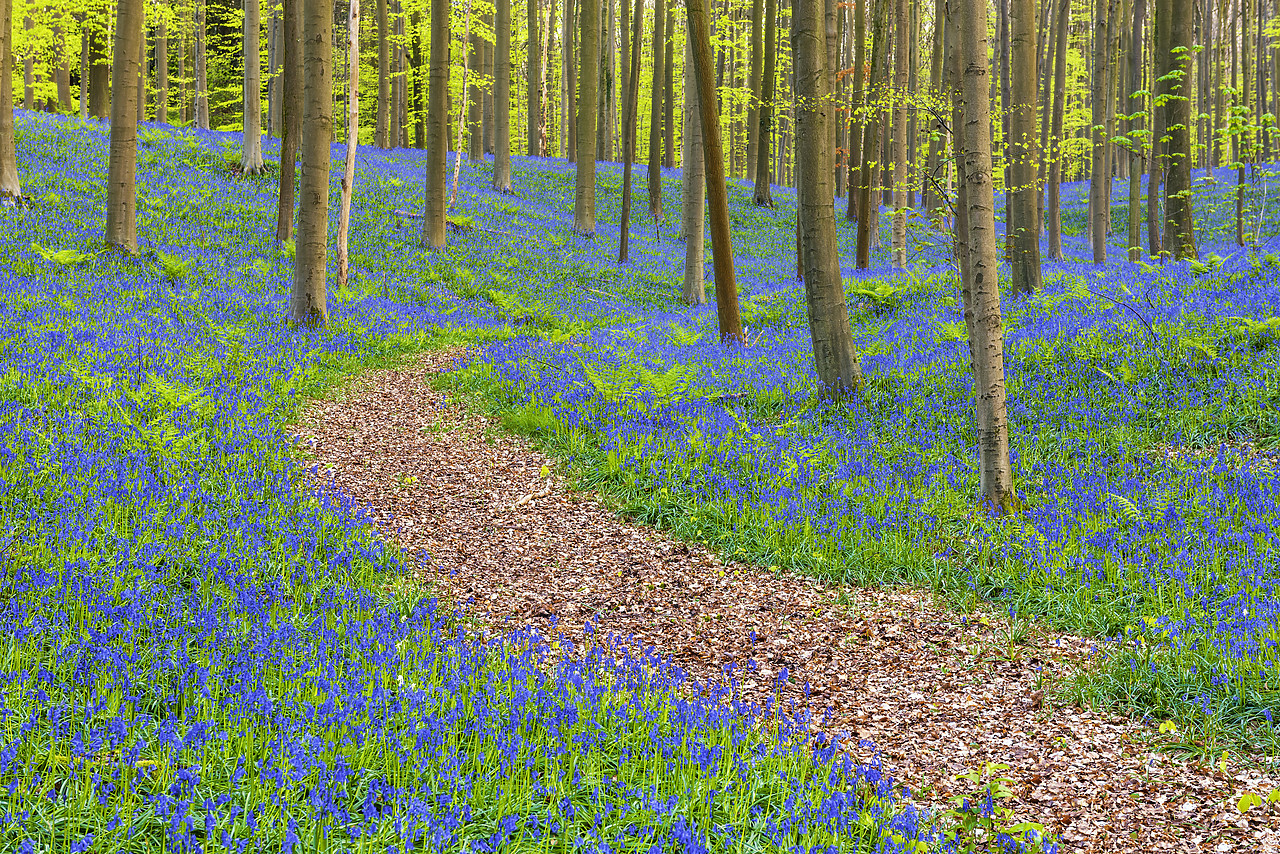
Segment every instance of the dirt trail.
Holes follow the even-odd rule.
[[[316,468],[309,476],[342,491],[369,512],[386,538],[420,559],[420,569],[440,596],[468,605],[469,614],[492,632],[516,623],[579,639],[588,619],[601,637],[615,632],[653,646],[696,677],[720,677],[731,662],[744,694],[763,701],[786,667],[782,700],[832,712],[826,729],[875,742],[892,776],[923,804],[942,808],[959,789],[955,775],[993,762],[1006,763],[1014,785],[1011,805],[1019,819],[1039,821],[1061,836],[1063,852],[1280,852],[1280,804],[1240,814],[1235,805],[1242,792],[1280,789],[1280,777],[1247,766],[1199,767],[1149,751],[1151,727],[1044,702],[1040,679],[1064,673],[1089,650],[1083,639],[1033,632],[1021,643],[1008,643],[1009,624],[995,615],[967,619],[912,588],[864,590],[732,563],[615,516],[593,495],[569,492],[560,478],[542,474],[555,465],[519,437],[498,433],[431,388],[431,373],[451,367],[457,354],[433,353],[404,368],[371,372],[333,400],[311,404],[294,433]]]

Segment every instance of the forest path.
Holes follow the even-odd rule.
[[[1008,644],[1009,621],[989,609],[966,617],[934,602],[928,592],[906,587],[866,589],[722,561],[702,547],[684,544],[613,514],[595,495],[572,492],[555,472],[556,463],[488,419],[473,416],[432,387],[432,375],[452,368],[459,353],[431,352],[395,369],[367,372],[330,400],[311,403],[292,432],[311,462],[310,481],[340,491],[369,513],[383,536],[414,557],[433,594],[459,604],[487,631],[530,625],[549,638],[561,633],[578,643],[589,619],[598,638],[632,635],[698,678],[724,679],[725,664],[734,663],[742,695],[759,703],[771,695],[829,717],[822,730],[850,733],[849,749],[864,754],[856,739],[873,740],[889,773],[923,805],[944,809],[960,790],[956,774],[1004,762],[1015,794],[1008,802],[1019,820],[1039,821],[1061,837],[1063,852],[1229,851],[1280,852],[1280,804],[1240,814],[1234,804],[1245,790],[1267,794],[1280,780],[1249,765],[1202,767],[1150,751],[1152,727],[1076,708],[1052,707],[1038,690],[1040,677],[1066,674],[1090,649],[1086,640],[1033,630],[1022,643]]]

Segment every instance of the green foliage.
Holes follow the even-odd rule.
[[[70,248],[55,250],[33,242],[30,247],[46,260],[53,261],[61,268],[68,269],[79,266],[95,258],[97,253],[83,253]]]

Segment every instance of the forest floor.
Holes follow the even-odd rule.
[[[1007,802],[1017,821],[1039,821],[1071,852],[1226,851],[1280,852],[1280,804],[1259,806],[1242,815],[1236,804],[1245,792],[1267,793],[1280,786],[1280,774],[1244,756],[1202,764],[1158,749],[1157,725],[1057,703],[1052,686],[1084,664],[1092,651],[1089,640],[1017,625],[987,605],[964,615],[917,588],[864,589],[722,561],[702,547],[678,541],[617,516],[599,496],[573,491],[547,456],[436,388],[433,380],[457,361],[458,351],[428,353],[400,367],[366,373],[329,400],[313,402],[293,429],[315,485],[339,490],[367,512],[384,537],[412,555],[430,594],[465,609],[465,619],[485,633],[524,625],[581,643],[589,622],[594,643],[618,634],[655,649],[697,678],[723,680],[730,664],[744,698],[813,708],[815,739],[832,732],[863,760],[873,742],[888,773],[923,806],[943,811],[953,795],[971,795],[976,789],[957,775],[1002,762],[1013,792]]]

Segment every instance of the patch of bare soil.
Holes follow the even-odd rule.
[[[997,614],[966,618],[913,588],[863,589],[732,563],[615,516],[596,496],[571,492],[554,472],[555,465],[521,438],[502,433],[431,388],[431,374],[454,364],[457,353],[434,353],[401,369],[372,372],[333,400],[312,404],[294,433],[311,458],[313,483],[337,489],[368,510],[385,537],[419,559],[419,568],[439,597],[467,605],[469,615],[491,632],[518,624],[581,641],[584,623],[592,621],[598,637],[616,633],[654,647],[696,677],[721,679],[732,663],[743,694],[758,701],[780,695],[783,704],[810,705],[828,732],[848,731],[851,751],[861,738],[874,741],[890,773],[924,805],[943,809],[961,788],[956,776],[990,762],[1007,763],[1014,793],[1009,802],[1020,820],[1041,821],[1073,852],[1280,852],[1280,805],[1256,807],[1242,816],[1235,804],[1246,790],[1266,795],[1280,780],[1251,763],[1198,765],[1151,751],[1152,726],[1085,710],[1052,706],[1041,687],[1089,655],[1088,640],[1034,631],[1023,637]]]

